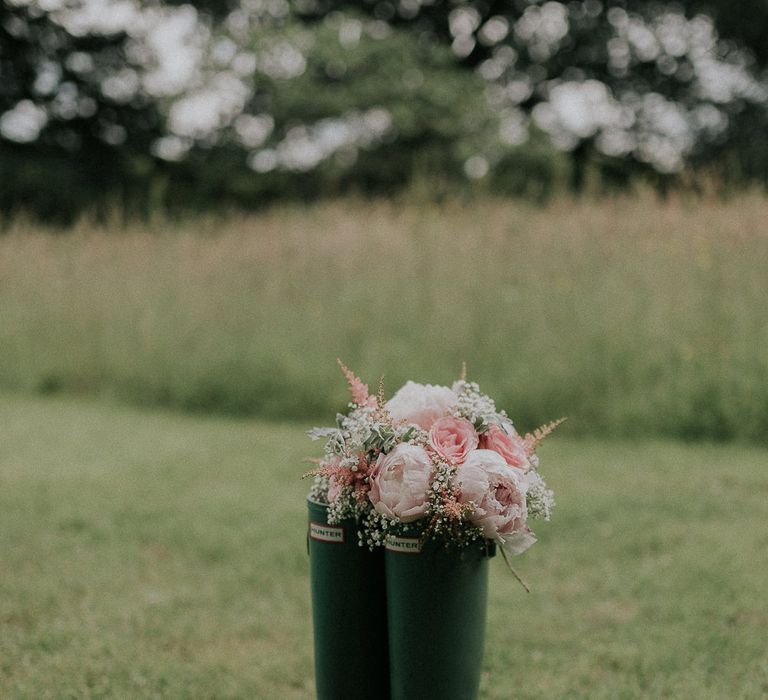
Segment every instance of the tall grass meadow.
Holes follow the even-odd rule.
[[[542,208],[518,202],[489,199],[431,204],[347,200],[310,206],[284,206],[258,215],[142,223],[94,224],[85,219],[67,231],[47,230],[21,219],[6,223],[0,241],[0,387],[14,392],[99,394],[137,403],[283,419],[328,418],[345,404],[345,388],[334,359],[338,356],[374,385],[382,373],[389,393],[408,377],[431,383],[451,383],[466,360],[471,378],[486,386],[524,429],[565,414],[571,434],[636,435],[649,433],[687,438],[732,439],[768,442],[768,197],[752,192],[724,202],[713,199],[657,199],[649,195],[595,201],[559,199]]]

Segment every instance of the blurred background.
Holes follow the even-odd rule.
[[[388,396],[406,380],[451,384],[466,360],[468,371],[524,431],[564,415],[569,419],[542,450],[542,470],[558,497],[559,511],[518,567],[535,587],[525,600],[501,570],[494,577],[482,698],[768,698],[768,659],[765,644],[768,399],[768,4],[763,0],[670,2],[578,0],[202,0],[192,3],[122,0],[4,0],[0,6],[0,697],[312,697],[312,660],[305,558],[302,458],[314,451],[302,434],[310,422],[329,423],[348,400],[337,356],[374,387],[382,374]]]
[[[570,431],[768,440],[768,330],[762,310],[768,276],[765,187],[768,170],[767,5],[752,1],[735,12],[729,3],[492,2],[277,0],[183,4],[121,0],[8,0],[0,17],[0,209],[3,213],[0,386],[40,393],[101,393],[137,402],[282,419],[316,417],[344,405],[334,360],[389,378],[392,390],[407,377],[449,382],[465,359],[478,379],[491,382],[502,405],[532,425],[567,413]]]
[[[1,59],[2,212],[26,211],[53,221],[70,221],[84,210],[101,213],[115,207],[139,217],[154,213],[258,208],[277,200],[308,200],[348,193],[389,195],[420,187],[432,197],[480,192],[522,196],[536,201],[571,192],[612,192],[645,182],[661,192],[673,187],[729,192],[768,179],[768,147],[764,142],[768,88],[766,81],[768,7],[758,0],[741,2],[737,11],[725,0],[678,2],[512,2],[440,0],[254,0],[183,3],[118,0],[6,0],[0,21]]]

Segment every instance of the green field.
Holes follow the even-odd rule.
[[[0,698],[311,698],[313,673],[305,537],[303,458],[314,450],[300,426],[136,410],[88,400],[3,397],[0,407]],[[768,452],[756,448],[677,444],[672,442],[580,441],[554,436],[541,450],[543,472],[559,495],[555,521],[538,529],[541,542],[515,562],[534,590],[527,595],[497,560],[493,566],[482,698],[590,698],[758,699],[768,697],[768,470]]]
[[[334,359],[340,357],[372,385],[384,373],[390,394],[405,380],[450,384],[466,360],[470,373],[525,430],[567,414],[563,433],[746,441],[768,444],[768,226],[768,197],[754,192],[729,200],[638,197],[601,200],[558,200],[545,207],[492,199],[444,203],[343,201],[303,207],[282,207],[253,216],[99,225],[83,222],[67,233],[15,221],[0,238],[0,389],[39,394],[99,394],[138,404],[277,419],[310,420],[342,408],[347,397]]]

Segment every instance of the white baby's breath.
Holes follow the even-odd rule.
[[[534,518],[541,519],[549,521],[555,504],[554,493],[551,489],[548,489],[544,480],[536,470],[532,468],[525,476],[528,483],[527,502],[528,516]]]
[[[478,432],[484,432],[490,425],[495,424],[511,423],[504,411],[497,411],[494,401],[488,396],[481,392],[478,383],[459,380],[453,384],[452,390],[457,395],[457,402],[453,412],[453,416],[465,418],[473,424]]]

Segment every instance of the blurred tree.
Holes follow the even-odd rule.
[[[7,212],[23,208],[50,219],[66,219],[79,209],[100,204],[104,192],[131,202],[151,166],[149,155],[150,144],[160,133],[161,123],[156,105],[150,97],[136,90],[130,94],[125,91],[136,79],[136,73],[127,49],[127,34],[123,31],[80,34],[69,30],[35,5],[4,5],[0,6],[0,158],[0,210]]]
[[[662,173],[678,171],[684,164],[721,164],[731,177],[738,179],[763,178],[766,169],[749,144],[765,132],[768,95],[760,73],[768,61],[768,46],[763,39],[768,28],[768,4],[754,0],[740,4],[738,13],[727,0],[686,0],[678,4],[641,0],[572,0],[567,3],[548,0],[472,0],[465,2],[406,0],[373,0],[363,3],[346,0],[319,0],[295,3],[297,14],[311,22],[329,13],[364,8],[370,16],[396,27],[410,26],[436,42],[450,45],[460,64],[479,71],[497,88],[493,93],[498,108],[512,112],[519,123],[518,111],[534,117],[534,122],[553,135],[557,145],[572,153],[573,185],[579,188],[586,168],[597,165],[610,180],[619,172],[612,158],[621,158],[629,174],[646,170],[645,164]],[[721,41],[718,29],[728,39]]]
[[[391,192],[420,177],[452,187],[477,179],[496,191],[544,197],[567,180],[578,190],[588,172],[599,172],[604,182],[621,185],[641,173],[670,177],[689,165],[716,170],[734,182],[768,177],[768,149],[759,148],[767,122],[768,85],[760,73],[768,58],[756,26],[765,26],[768,10],[752,1],[739,13],[728,12],[725,0],[690,0],[683,3],[505,0],[307,0],[162,2],[140,3],[135,0],[15,0],[0,7],[0,210],[26,208],[46,217],[70,218],[84,207],[104,208],[115,201],[134,214],[158,207],[253,206],[277,197],[307,198],[348,191]],[[722,38],[704,10],[712,11],[728,40]]]
[[[304,71],[289,81],[260,74],[252,104],[275,121],[271,148],[254,152],[250,160],[257,170],[287,169],[299,172],[319,168],[327,179],[342,187],[355,186],[365,191],[389,191],[404,186],[420,168],[449,180],[464,179],[463,165],[469,156],[494,147],[498,120],[483,97],[484,81],[474,72],[459,70],[449,48],[425,40],[410,30],[379,34],[353,16],[336,17],[314,28]],[[257,33],[255,44],[262,42]]]

